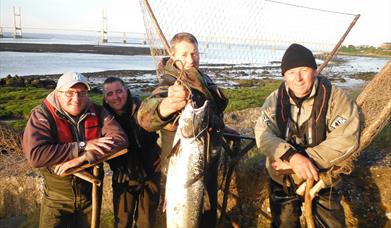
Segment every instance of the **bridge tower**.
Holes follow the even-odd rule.
[[[108,11],[104,10],[102,12],[102,28],[101,39],[102,43],[107,43],[108,41],[108,31],[107,16],[107,12]]]
[[[126,36],[126,32],[123,32],[122,39],[122,43],[125,44],[127,43]]]
[[[0,38],[3,38],[3,27],[1,25],[1,20],[0,22]]]
[[[19,7],[17,12],[15,8],[16,7],[13,7],[14,23],[13,38],[22,38],[22,34],[21,17],[21,8]]]

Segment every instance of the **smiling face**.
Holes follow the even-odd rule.
[[[116,113],[120,113],[125,105],[127,101],[127,92],[126,88],[122,85],[122,83],[118,81],[113,81],[115,82],[103,84],[105,85],[103,86],[104,92],[104,97],[105,101]]]
[[[181,62],[176,62],[175,64],[178,69],[182,69],[182,65],[185,70],[189,69],[193,67],[198,69],[199,65],[199,55],[198,46],[195,44],[186,41],[183,41],[176,43],[173,48],[173,57],[172,57],[174,61],[179,61]]]
[[[88,91],[87,87],[83,84],[79,83],[74,85],[70,88],[65,91],[57,91],[56,95],[60,105],[61,109],[66,112],[70,115],[73,116],[77,116],[81,114],[85,109],[88,103],[88,94],[87,96]]]
[[[297,67],[288,70],[284,73],[284,77],[286,85],[294,94],[296,97],[300,98],[304,97],[310,93],[312,88],[313,83],[315,79],[315,71],[313,68],[307,67]]]

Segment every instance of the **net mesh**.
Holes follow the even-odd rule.
[[[177,32],[189,32],[196,36],[199,42],[200,60],[200,68],[218,68],[227,67],[239,69],[250,68],[267,68],[272,70],[279,71],[279,63],[286,48],[293,42],[299,43],[309,48],[316,54],[319,65],[325,57],[325,53],[331,52],[354,18],[353,14],[335,12],[283,3],[269,0],[247,0],[243,1],[207,0],[190,0],[186,1],[178,0],[167,1],[159,0],[150,0],[148,2],[165,38],[169,41]],[[162,57],[167,55],[162,42],[156,29],[151,16],[148,11],[146,0],[140,0],[148,42],[156,67]]]
[[[357,159],[362,151],[373,141],[376,136],[386,125],[390,123],[391,117],[391,93],[383,91],[391,91],[391,59],[384,67],[366,87],[358,97],[356,101],[360,108],[361,120],[361,128],[359,146],[357,150],[347,159],[338,165],[343,168],[335,170],[331,170],[329,176],[334,177],[343,174],[350,174],[352,171],[354,166],[353,161]]]

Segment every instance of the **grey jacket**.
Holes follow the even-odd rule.
[[[328,169],[349,157],[358,146],[359,140],[359,131],[360,125],[358,108],[355,102],[348,97],[341,89],[332,86],[332,90],[328,106],[326,117],[327,131],[325,140],[317,146],[307,148],[306,153],[318,168],[323,169]],[[276,120],[276,107],[278,92],[276,89],[265,101],[261,110],[261,116],[259,117],[255,127],[255,133],[257,145],[261,152],[267,156],[266,165],[269,174],[274,181],[282,184],[282,176],[276,174],[275,170],[270,166],[273,161],[281,161],[281,157],[293,146],[283,139],[279,137],[280,133]],[[299,127],[310,117],[315,95],[318,80],[315,80],[312,90],[308,98],[303,102],[300,112],[300,116],[294,115],[299,111],[294,101],[290,97],[291,111],[291,117],[293,122],[297,123]],[[296,175],[292,175],[295,182],[299,185],[300,181]]]

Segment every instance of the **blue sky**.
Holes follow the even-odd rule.
[[[21,7],[22,13],[22,27],[69,29],[101,30],[102,21],[102,9],[106,9],[108,16],[108,26],[110,31],[133,32],[144,32],[144,26],[138,0],[0,0],[0,26],[5,27],[13,27],[12,6]],[[344,43],[358,45],[363,44],[379,46],[382,42],[391,42],[391,0],[279,0],[283,2],[311,7],[362,15]]]

